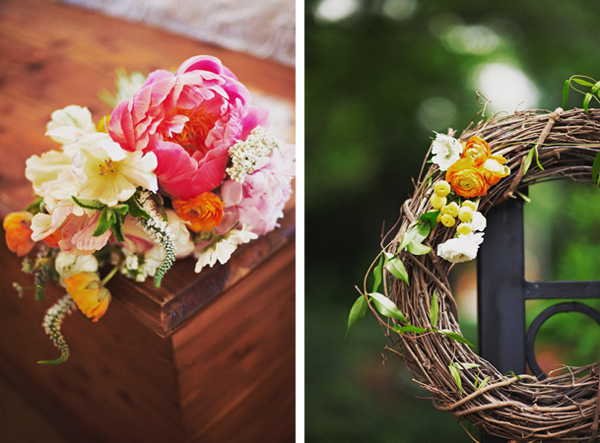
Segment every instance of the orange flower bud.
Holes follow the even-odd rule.
[[[212,230],[210,229],[221,224],[223,215],[223,208],[224,204],[217,195],[210,192],[205,192],[189,200],[177,200],[173,201],[173,206],[180,218],[186,222],[188,222],[188,226],[195,232]]]
[[[462,158],[470,159],[477,168],[488,159],[491,154],[489,146],[487,142],[476,136],[473,136],[468,139],[464,146],[464,149],[462,154]]]
[[[31,251],[35,245],[35,242],[30,239],[33,232],[30,227],[31,225],[32,214],[28,212],[15,212],[9,214],[4,218],[3,225],[6,232],[6,239],[9,250],[16,253],[20,257],[25,255]]]
[[[504,157],[500,156],[492,156],[484,162],[483,166],[485,178],[489,185],[493,185],[497,183],[500,179],[509,175],[511,170],[504,164],[508,161]]]
[[[471,198],[486,195],[489,187],[482,170],[475,167],[469,158],[461,158],[447,169],[445,179],[449,182],[451,187],[457,194],[466,198]]]
[[[51,247],[59,248],[59,243],[62,238],[61,232],[60,231],[56,231],[44,238],[43,241]]]
[[[65,284],[68,292],[79,308],[88,318],[92,318],[94,322],[98,321],[105,313],[111,300],[110,292],[105,288],[99,278],[98,274],[91,272],[83,272],[72,276],[65,279]]]

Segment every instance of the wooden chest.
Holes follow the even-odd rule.
[[[62,329],[71,349],[71,359],[56,368],[36,365],[38,359],[53,358],[59,354],[41,328],[44,312],[64,291],[56,286],[49,287],[46,300],[38,305],[29,292],[20,300],[12,287],[12,281],[29,284],[28,277],[20,272],[20,260],[6,248],[3,231],[0,252],[0,372],[38,404],[74,441],[107,442],[178,442],[195,441],[218,442],[285,442],[295,440],[295,214],[293,201],[289,203],[279,229],[239,249],[228,264],[194,274],[194,259],[179,261],[167,274],[159,291],[149,282],[142,285],[117,277],[108,284],[114,299],[106,315],[94,324],[78,312],[66,318]],[[23,208],[33,198],[24,174],[25,159],[54,147],[44,134],[51,111],[72,104],[89,107],[96,120],[111,110],[96,97],[100,89],[112,89],[115,67],[144,71],[175,66],[194,54],[216,55],[251,89],[293,104],[295,79],[293,69],[151,29],[42,0],[4,0],[0,8],[0,215]]]

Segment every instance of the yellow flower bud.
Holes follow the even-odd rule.
[[[467,207],[473,210],[474,212],[477,208],[477,207],[476,203],[470,200],[465,200],[462,204],[463,207]]]
[[[448,182],[444,180],[442,180],[437,182],[434,186],[434,193],[442,197],[446,197],[450,192],[451,188]]]
[[[447,202],[447,198],[434,193],[431,198],[430,200],[431,206],[432,204],[433,209],[438,210],[445,206]]]
[[[453,217],[449,214],[443,214],[441,217],[441,222],[444,226],[449,227],[450,227],[454,226],[455,222],[455,218]]]
[[[458,214],[458,218],[463,222],[469,222],[472,220],[473,214],[473,209],[467,206],[462,206],[459,210]]]
[[[456,202],[452,202],[442,208],[442,214],[447,214],[455,218],[457,217],[459,211],[459,207],[457,203]]]
[[[472,231],[472,229],[470,225],[465,223],[460,223],[457,228],[457,232],[458,234],[467,235],[471,233]]]

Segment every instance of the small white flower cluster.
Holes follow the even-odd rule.
[[[125,260],[121,273],[129,276],[138,282],[144,282],[147,277],[154,277],[157,271],[165,259],[165,255],[162,249],[163,248],[155,247],[145,254],[135,254],[129,253],[124,248]]]
[[[245,141],[239,140],[228,150],[233,164],[225,170],[232,179],[240,183],[244,181],[245,176],[251,174],[256,170],[258,159],[261,157],[267,157],[275,150],[282,152],[283,142],[270,133],[264,130],[261,126],[256,126],[251,132]]]

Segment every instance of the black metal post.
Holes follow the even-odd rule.
[[[520,375],[526,372],[528,362],[535,375],[541,378],[545,376],[537,363],[534,350],[535,338],[541,324],[551,316],[560,313],[578,311],[590,316],[600,324],[600,312],[586,305],[579,303],[561,303],[548,308],[534,320],[528,333],[525,318],[526,300],[537,299],[585,299],[600,298],[600,281],[525,281],[523,211],[523,202],[519,199],[511,199],[494,207],[486,214],[487,222],[484,239],[478,255],[478,324],[480,355],[491,363],[501,372],[505,374],[510,371]],[[505,443],[509,440],[489,435],[482,435],[482,443]]]
[[[487,214],[487,225],[483,242],[478,255],[478,314],[479,354],[491,363],[502,373],[512,371],[519,375],[526,371],[526,339],[524,265],[523,208],[520,200],[511,199],[492,208]],[[485,434],[482,438],[483,443],[504,443],[509,440]]]

